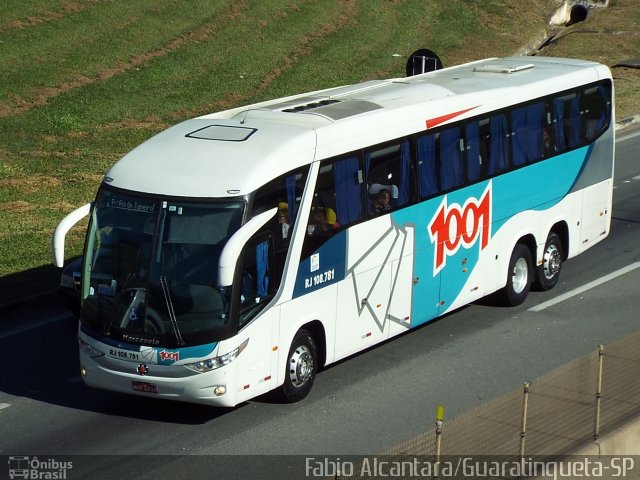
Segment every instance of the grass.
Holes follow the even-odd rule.
[[[451,0],[446,2],[418,0],[249,1],[167,0],[150,3],[143,0],[94,0],[80,3],[67,0],[5,0],[0,15],[0,306],[34,293],[56,288],[58,271],[50,266],[50,235],[62,216],[92,199],[104,173],[118,158],[153,134],[186,118],[259,100],[375,78],[403,75],[407,56],[418,47],[438,51],[446,66],[490,56],[513,55],[543,32],[556,1]],[[607,9],[589,16],[587,22],[571,27],[540,54],[592,58],[611,65],[638,52],[638,13],[633,0],[617,0]],[[638,112],[640,94],[637,70],[614,70],[618,83],[617,109],[620,116]],[[66,257],[80,254],[85,223],[71,231]],[[580,34],[581,29],[598,31]]]
[[[583,23],[576,24],[566,29],[557,36],[558,40],[551,43],[542,53],[551,56],[565,56],[591,59],[612,66],[621,61],[631,58],[637,58],[640,51],[640,11],[636,0],[616,0],[609,3],[610,7],[605,10],[597,10]],[[640,113],[640,70],[627,68],[613,67],[612,71],[616,88],[616,113],[618,118],[622,119]]]

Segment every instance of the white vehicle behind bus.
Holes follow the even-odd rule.
[[[298,401],[309,393],[318,369],[427,322],[494,292],[509,306],[524,303],[531,285],[545,291],[555,287],[564,260],[578,255],[606,237],[610,227],[613,183],[614,141],[613,85],[609,68],[589,61],[538,57],[513,57],[484,60],[405,78],[372,81],[268,101],[187,120],[151,138],[118,161],[105,175],[94,202],[79,208],[59,224],[53,239],[54,263],[63,266],[65,233],[85,214],[90,217],[78,287],[81,298],[79,332],[81,374],[86,385],[131,394],[230,407],[277,388],[286,401]]]

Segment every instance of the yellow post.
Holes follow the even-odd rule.
[[[444,414],[444,405],[438,405],[437,409],[436,428],[435,451],[434,477],[434,479],[437,479],[439,475],[439,467],[441,448],[441,439],[443,422]]]

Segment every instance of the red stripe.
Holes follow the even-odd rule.
[[[449,120],[454,118],[478,107],[476,106],[469,108],[455,112],[431,119],[426,119],[426,128],[429,129],[439,125],[448,121]]]

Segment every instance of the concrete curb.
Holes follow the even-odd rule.
[[[617,455],[640,455],[640,417],[636,417],[625,424],[609,433],[604,435],[594,442],[584,446],[571,455],[588,456]]]
[[[616,132],[637,124],[640,124],[640,115],[633,115],[635,116],[628,117],[624,119],[620,120],[616,123],[615,128]]]

